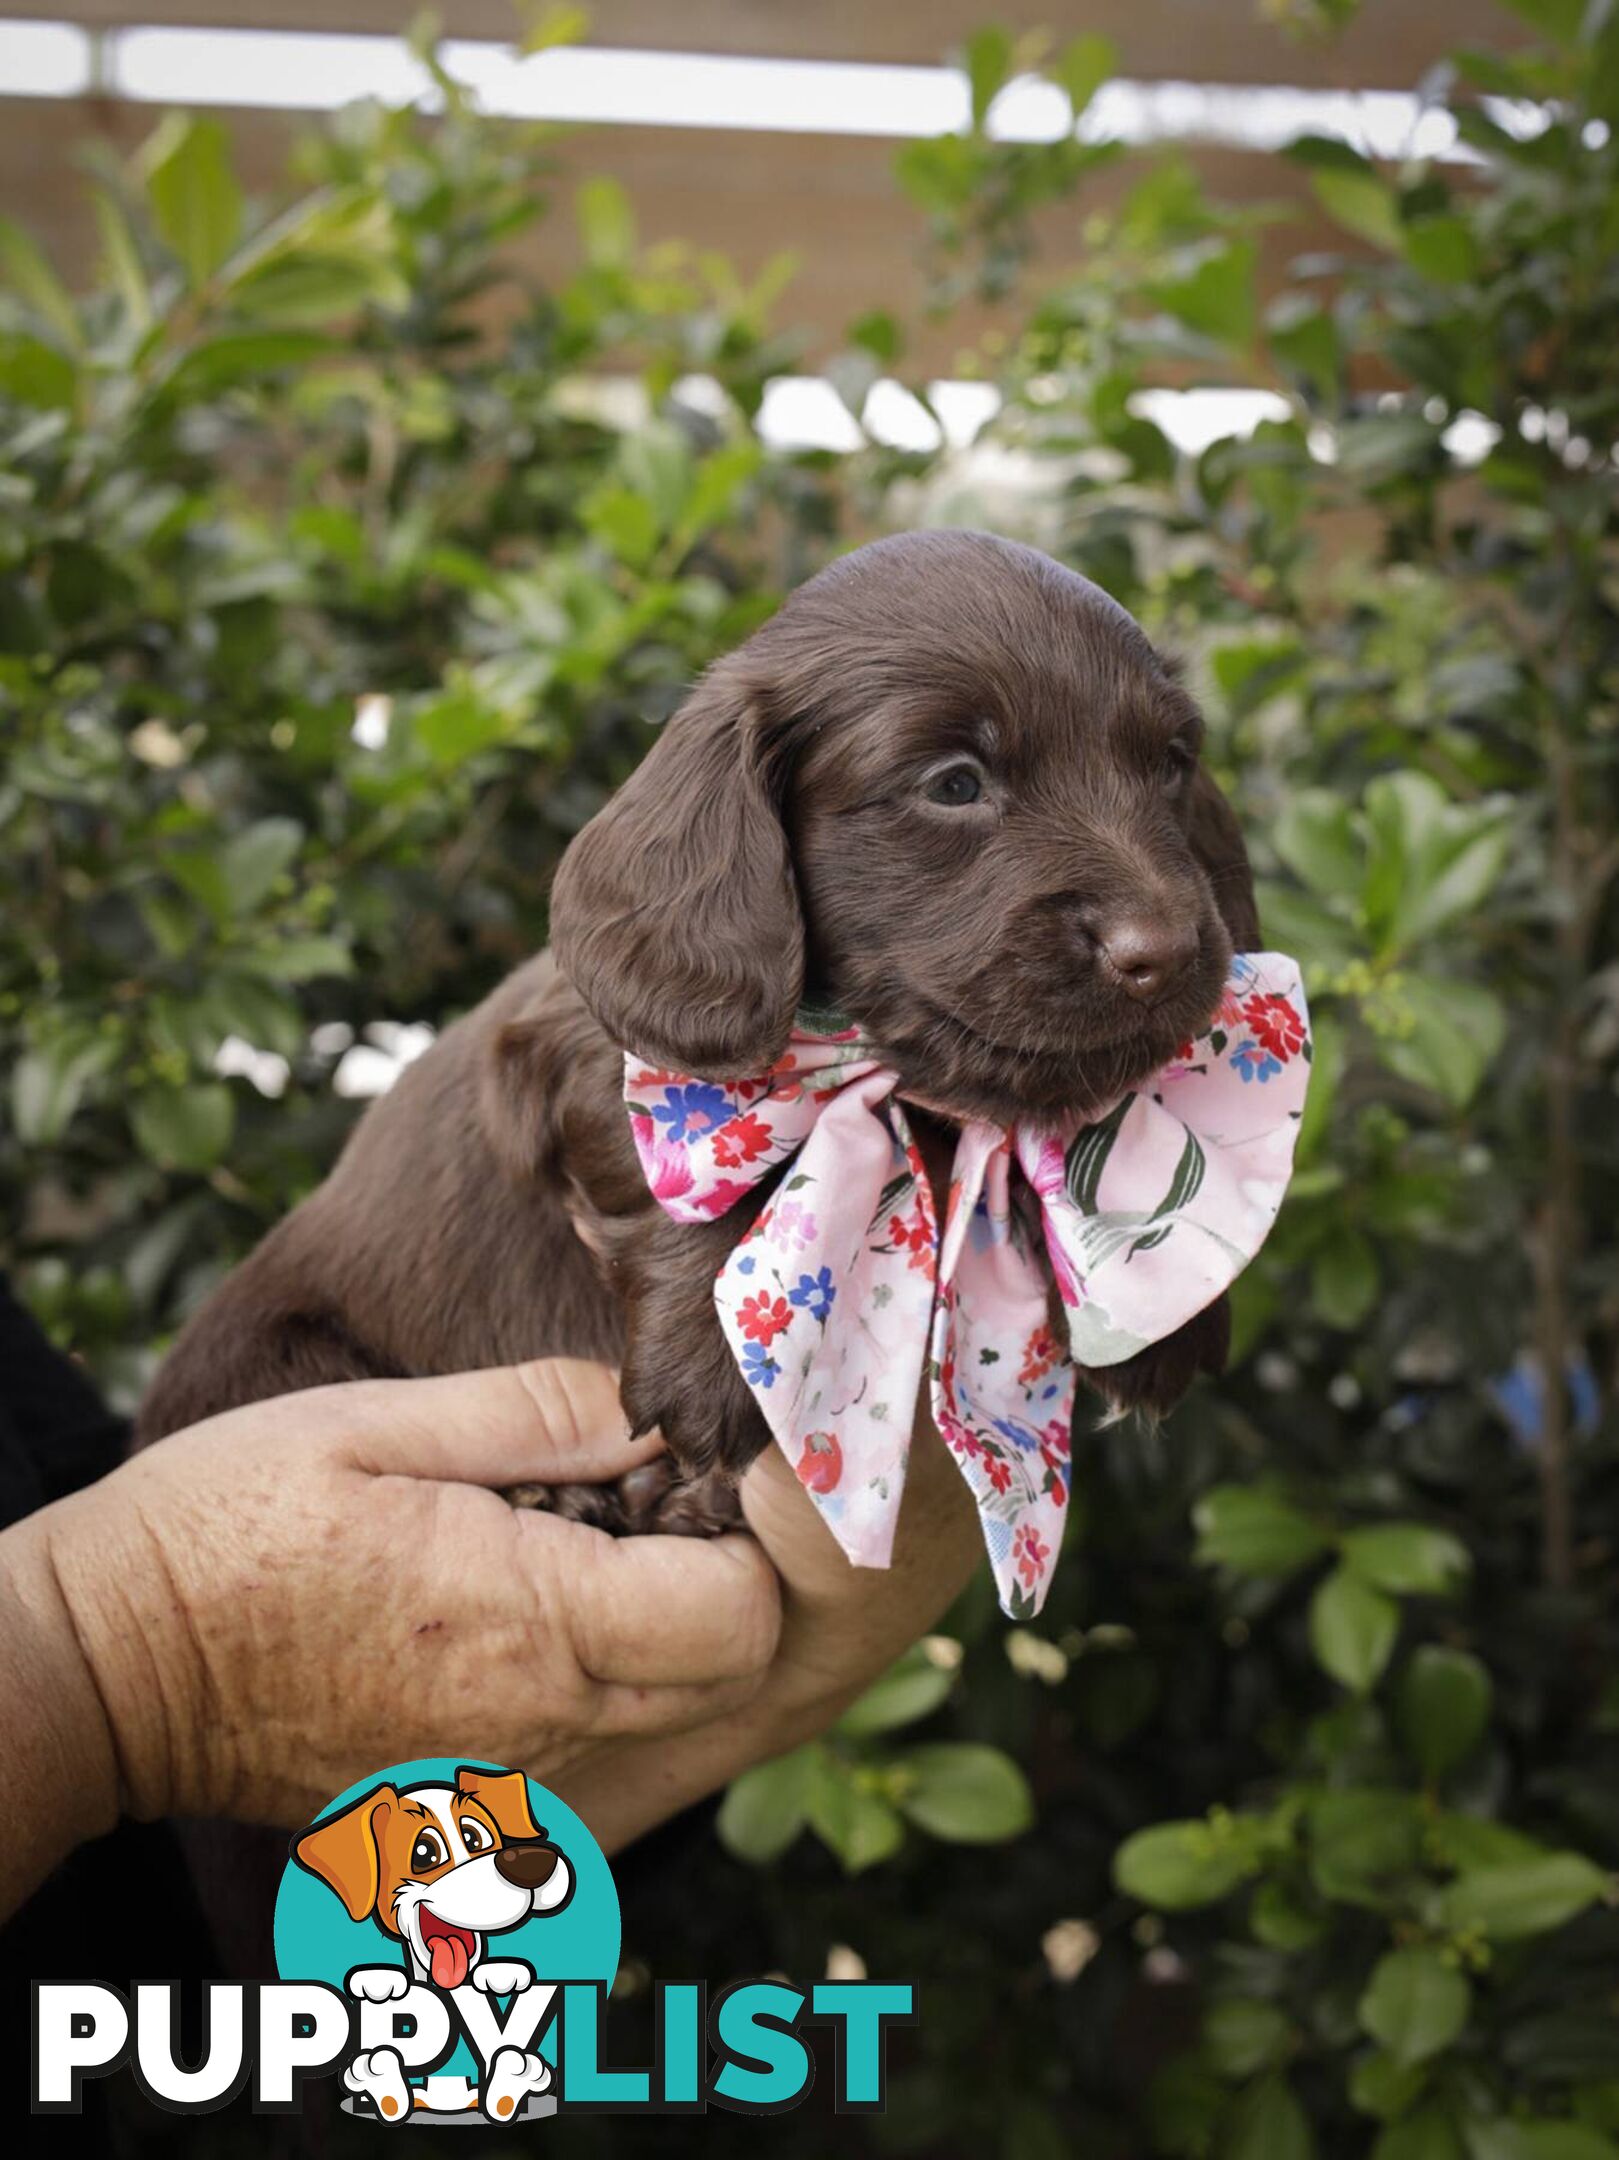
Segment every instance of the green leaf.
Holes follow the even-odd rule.
[[[721,1841],[736,1857],[760,1866],[776,1859],[795,1842],[807,1822],[809,1801],[821,1748],[815,1742],[746,1771],[730,1784],[715,1824]]]
[[[1347,231],[1385,251],[1400,251],[1404,237],[1395,192],[1370,168],[1360,171],[1322,169],[1310,173],[1310,187],[1329,216]]]
[[[1562,2119],[1529,2120],[1504,2118],[1469,2123],[1466,2133],[1469,2160],[1619,2160],[1619,2146],[1599,2131],[1583,2123]]]
[[[1221,1900],[1253,1874],[1260,1864],[1255,1842],[1238,1819],[1226,1818],[1212,1822],[1196,1819],[1159,1823],[1131,1835],[1116,1851],[1113,1867],[1114,1882],[1123,1893],[1162,1910],[1195,1909]]]
[[[953,1685],[955,1673],[934,1663],[920,1645],[916,1645],[845,1712],[838,1722],[838,1730],[851,1737],[865,1737],[917,1722],[941,1705]]]
[[[1302,788],[1286,801],[1272,829],[1272,841],[1283,862],[1313,892],[1327,900],[1358,897],[1364,874],[1364,847],[1356,831],[1352,808],[1341,796],[1327,789]]]
[[[220,335],[193,346],[168,377],[164,387],[166,397],[173,402],[212,394],[236,384],[259,381],[282,370],[297,367],[333,349],[330,338],[310,332],[260,330]]]
[[[1469,1104],[1506,1038],[1506,1012],[1499,998],[1479,985],[1436,976],[1412,975],[1401,978],[1401,1000],[1410,1031],[1380,1040],[1378,1050],[1383,1063],[1402,1077],[1433,1090],[1458,1110]]]
[[[633,210],[623,186],[611,177],[599,176],[583,182],[575,194],[575,214],[587,262],[596,269],[626,270],[634,258],[637,236]]]
[[[996,1748],[978,1744],[941,1742],[914,1748],[896,1757],[892,1767],[905,1778],[897,1802],[909,1819],[935,1837],[958,1843],[988,1843],[1005,1841],[1025,1831],[1033,1821],[1033,1803],[1024,1773],[1012,1759]]]
[[[1117,50],[1112,40],[1098,32],[1086,32],[1069,41],[1045,67],[1044,73],[1068,94],[1076,119],[1088,108],[1097,90],[1117,71]]]
[[[185,268],[192,287],[203,285],[226,260],[240,235],[243,199],[231,165],[229,137],[222,123],[210,117],[193,114],[173,114],[167,117],[142,151],[141,165],[155,224],[160,235]]]
[[[296,982],[353,974],[353,957],[347,946],[333,937],[291,937],[273,946],[238,956],[241,965],[273,980]]]
[[[1488,1723],[1493,1691],[1489,1673],[1478,1659],[1467,1652],[1431,1643],[1417,1648],[1403,1670],[1396,1695],[1396,1716],[1403,1744],[1425,1777],[1435,1781],[1462,1762],[1481,1738]]]
[[[1453,803],[1430,775],[1409,770],[1381,776],[1365,788],[1364,803],[1369,849],[1363,898],[1369,927],[1383,952],[1395,955],[1481,906],[1498,880],[1508,854],[1512,829],[1507,811],[1499,805],[1478,806]]]
[[[1331,1232],[1316,1252],[1311,1271],[1311,1301],[1314,1312],[1326,1325],[1348,1331],[1360,1327],[1376,1302],[1380,1280],[1376,1251],[1364,1233],[1348,1225]]]
[[[1372,2149],[1371,2160],[1464,2160],[1460,2135],[1446,2110],[1439,2105],[1431,2105],[1384,2129]]]
[[[1317,1660],[1329,1675],[1354,1692],[1366,1693],[1377,1683],[1391,1656],[1399,1629],[1399,1607],[1346,1566],[1340,1566],[1325,1578],[1312,1597],[1309,1618],[1310,1641]]]
[[[419,708],[412,716],[412,732],[436,765],[447,768],[457,766],[510,736],[513,724],[504,711],[479,697],[469,688],[458,684]]]
[[[1297,683],[1308,667],[1308,653],[1297,638],[1254,637],[1221,644],[1212,655],[1209,665],[1234,718],[1242,718],[1256,711],[1276,695]]]
[[[210,1082],[179,1088],[152,1088],[137,1096],[131,1115],[136,1140],[149,1159],[168,1169],[198,1172],[212,1168],[229,1146],[234,1126],[234,1099],[228,1085]]]
[[[1503,4],[1538,31],[1544,33],[1564,46],[1572,46],[1578,41],[1589,0],[1503,0]]]
[[[0,330],[0,393],[18,403],[49,409],[71,410],[77,397],[79,377],[72,360],[42,339],[22,333]]]
[[[1443,1925],[1455,1929],[1478,1928],[1494,1940],[1509,1941],[1548,1932],[1564,1925],[1610,1891],[1610,1878],[1594,1863],[1577,1854],[1563,1851],[1537,1859],[1469,1871],[1447,1886],[1439,1899]]]
[[[123,205],[107,188],[96,188],[92,194],[92,203],[101,242],[103,271],[118,292],[132,327],[143,332],[153,319],[150,287],[136,238]]]
[[[1348,2092],[1351,2104],[1358,2112],[1371,2115],[1382,2121],[1393,2120],[1408,2113],[1426,2085],[1427,2075],[1422,2064],[1402,2065],[1383,2049],[1371,2049],[1358,2056],[1350,2073]]]
[[[548,4],[534,4],[534,0],[528,0],[520,9],[524,26],[517,50],[526,57],[556,47],[581,43],[589,35],[590,15],[587,7],[568,4],[563,0],[548,0]]]
[[[849,1874],[857,1874],[891,1856],[903,1842],[904,1824],[892,1805],[864,1781],[864,1774],[820,1749],[808,1798],[808,1818],[819,1836],[838,1857]]]
[[[1391,1951],[1379,1961],[1361,1998],[1358,2013],[1362,2028],[1383,2046],[1397,2065],[1410,2068],[1449,2048],[1465,2027],[1471,2010],[1471,1988],[1464,1974],[1431,1945]]]
[[[1195,1557],[1200,1564],[1224,1566],[1239,1575],[1280,1576],[1295,1572],[1326,1550],[1327,1536],[1317,1525],[1268,1486],[1223,1485],[1212,1488],[1194,1507],[1193,1520],[1198,1536]]]
[[[976,31],[967,39],[963,52],[963,66],[968,79],[973,129],[982,131],[992,103],[1009,78],[1014,50],[1013,38],[1005,28],[990,25]]]
[[[219,852],[218,867],[231,912],[239,916],[253,913],[268,895],[275,882],[292,865],[304,841],[303,827],[288,818],[268,818],[253,824],[234,836]]]
[[[1418,1798],[1405,1791],[1363,1788],[1323,1791],[1310,1805],[1307,1816],[1312,1874],[1317,1887],[1326,1898],[1381,1909],[1416,1867],[1420,1856],[1422,1817]]]
[[[34,240],[14,221],[0,217],[0,275],[43,325],[52,331],[70,354],[81,352],[85,339],[74,303]]]
[[[1219,2147],[1220,2160],[1310,2160],[1315,2150],[1308,2121],[1285,2076],[1274,2074],[1258,2081],[1240,2096],[1233,2109]]]
[[[1285,1883],[1273,1879],[1261,1883],[1254,1893],[1249,1912],[1250,1927],[1256,1939],[1267,1947],[1284,1952],[1291,1952],[1310,1947],[1321,1939],[1328,1923],[1319,1913],[1311,1910]]]
[[[66,1130],[91,1083],[111,1069],[119,1055],[118,1037],[71,1035],[20,1055],[11,1075],[12,1120],[18,1140],[26,1146],[45,1146],[58,1141]]]
[[[1419,273],[1444,286],[1467,283],[1479,270],[1479,251],[1470,226],[1459,216],[1446,214],[1416,219],[1404,228],[1402,239],[1406,258]]]
[[[1252,344],[1256,317],[1255,278],[1257,244],[1242,239],[1214,248],[1187,276],[1155,283],[1148,288],[1148,298],[1198,334],[1241,349]]]
[[[1437,1864],[1464,1873],[1546,1857],[1544,1846],[1515,1828],[1488,1818],[1446,1811],[1431,1818],[1428,1835]]]
[[[1451,1595],[1471,1570],[1471,1559],[1465,1547],[1451,1534],[1419,1523],[1397,1522],[1357,1528],[1344,1533],[1340,1541],[1344,1561],[1362,1581],[1394,1594]]]
[[[1274,2003],[1251,1997],[1229,1997],[1213,2001],[1205,2012],[1202,2029],[1202,2047],[1212,2066],[1224,2077],[1240,2081],[1280,2061],[1288,2051],[1293,2029],[1288,2015]]]

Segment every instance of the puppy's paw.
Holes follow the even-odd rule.
[[[411,1984],[410,1976],[400,1967],[359,1968],[349,1974],[346,1982],[349,1993],[364,2001],[380,2003],[404,1997]]]
[[[382,2121],[397,2123],[410,2119],[412,2112],[412,2098],[399,2053],[392,2048],[381,2048],[359,2056],[344,2069],[344,2084],[350,2091],[369,2097]]]
[[[507,1489],[506,1496],[512,1505],[552,1513],[617,1536],[656,1534],[709,1537],[742,1525],[741,1505],[735,1482],[719,1470],[688,1478],[666,1454],[636,1467],[611,1484],[524,1485]]]
[[[1084,1380],[1105,1398],[1117,1413],[1138,1412],[1153,1418],[1167,1416],[1199,1375],[1217,1375],[1224,1369],[1229,1353],[1231,1325],[1229,1299],[1223,1294],[1180,1329],[1117,1365],[1082,1371]]]
[[[538,2054],[523,2052],[514,2047],[503,2047],[496,2052],[482,2093],[482,2106],[489,2119],[496,2122],[510,2121],[528,2094],[544,2092],[550,2084],[550,2068]]]
[[[486,1960],[473,1968],[469,1976],[472,1985],[485,1994],[502,1995],[524,1991],[533,1985],[535,1976],[532,1967],[519,1960]]]

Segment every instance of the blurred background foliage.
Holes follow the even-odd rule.
[[[644,1977],[859,1970],[922,1984],[887,2117],[839,2128],[850,2147],[885,2153],[1162,2154],[1193,2160],[1599,2160],[1619,2154],[1619,1450],[1615,1444],[1619,786],[1619,9],[1599,0],[1515,0],[1542,40],[1513,58],[1463,52],[1422,86],[1466,156],[1378,165],[1325,138],[1292,148],[1345,241],[1255,300],[1262,211],[1228,211],[1165,157],[1104,214],[1085,195],[1105,146],[998,142],[984,121],[1004,81],[1037,65],[1082,109],[1111,66],[1100,39],[1036,51],[990,28],[969,47],[974,126],[900,154],[941,311],[989,293],[1014,330],[977,360],[1001,401],[975,451],[774,452],[756,429],[765,384],[795,353],[786,268],[745,289],[722,261],[642,246],[610,178],[550,200],[547,132],[485,121],[448,77],[439,118],[360,106],[303,142],[283,200],[244,202],[219,121],[169,118],[131,166],[92,172],[104,263],[94,291],[71,295],[24,230],[0,225],[0,1215],[5,1259],[37,1312],[127,1405],[186,1310],[325,1171],[377,1074],[544,940],[547,873],[708,657],[737,641],[830,552],[888,526],[973,517],[1033,539],[1101,582],[1185,659],[1262,876],[1268,937],[1305,958],[1320,1042],[1299,1178],[1271,1247],[1241,1286],[1237,1367],[1157,1432],[1121,1425],[1082,1438],[1070,1552],[1040,1624],[1007,1627],[984,1584],[827,1739],[740,1781],[717,1815],[661,1832],[628,1895],[619,2046],[646,2044]],[[1154,385],[1269,383],[1277,417],[1190,455],[1155,420]],[[906,378],[907,324],[868,315],[829,372],[856,419],[879,375]],[[545,291],[512,281],[502,244],[544,215],[578,220],[583,267]],[[1026,220],[1054,200],[1072,215],[1067,273],[1028,277]],[[777,2150],[824,2150],[820,2102],[771,2126]],[[636,2150],[651,2131],[575,2125],[578,2149]],[[1284,25],[1349,8],[1275,7]]]

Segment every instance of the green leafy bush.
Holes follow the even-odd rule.
[[[1320,1034],[1299,1176],[1274,1240],[1240,1288],[1238,1365],[1158,1431],[1102,1428],[1082,1441],[1070,1549],[1041,1623],[1009,1630],[983,1584],[827,1738],[751,1774],[629,1905],[630,1950],[667,1974],[822,1970],[833,1945],[922,1985],[922,2017],[872,2149],[1402,2160],[1596,2160],[1619,2151],[1619,1714],[1614,1421],[1619,690],[1619,10],[1520,1],[1547,41],[1512,58],[1464,54],[1425,87],[1472,161],[1375,165],[1325,140],[1294,152],[1346,253],[1304,259],[1262,305],[1256,213],[1215,204],[1172,158],[1138,168],[1115,211],[1088,203],[1089,148],[996,143],[982,122],[1022,51],[999,32],[972,41],[973,129],[899,160],[936,255],[939,306],[987,290],[1015,331],[992,361],[1003,404],[988,434],[1030,481],[997,515],[1101,581],[1184,656],[1261,872],[1269,937],[1304,956]],[[81,299],[9,228],[0,337],[0,1063],[11,1114],[0,1157],[8,1261],[46,1321],[127,1398],[187,1305],[324,1171],[354,1112],[332,1074],[369,1027],[444,1021],[543,939],[545,872],[705,659],[738,638],[832,547],[870,527],[971,504],[974,477],[940,454],[769,455],[754,432],[764,382],[794,348],[720,265],[641,251],[610,181],[577,194],[585,266],[546,291],[512,286],[501,246],[548,205],[546,137],[481,121],[450,84],[442,124],[362,108],[305,145],[286,204],[244,205],[216,123],[168,121],[130,172],[98,183],[104,274]],[[1276,417],[1192,456],[1173,448],[1149,389],[1186,380],[1275,386]],[[905,323],[867,317],[833,374],[857,414],[877,373],[907,371]],[[1071,204],[1071,274],[1025,288],[1028,219]],[[1052,73],[1081,110],[1109,65],[1094,38],[1057,53]],[[772,2127],[782,2150],[823,2149],[811,2112]]]

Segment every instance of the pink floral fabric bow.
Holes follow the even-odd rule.
[[[976,1499],[1002,1607],[1016,1618],[1040,1611],[1060,1547],[1069,1487],[1074,1368],[1119,1363],[1188,1322],[1232,1281],[1268,1235],[1290,1175],[1312,1048],[1298,967],[1284,955],[1238,956],[1210,1030],[1096,1122],[1048,1130],[962,1126],[942,1236],[927,1175],[895,1091],[898,1082],[858,1030],[794,1033],[787,1053],[763,1076],[720,1085],[626,1060],[625,1094],[640,1159],[656,1199],[677,1220],[717,1218],[794,1157],[756,1221],[718,1273],[715,1297],[723,1329],[774,1435],[853,1564],[889,1565],[924,1361],[936,1423]],[[1067,1316],[1067,1345],[1053,1335],[1041,1243]]]

